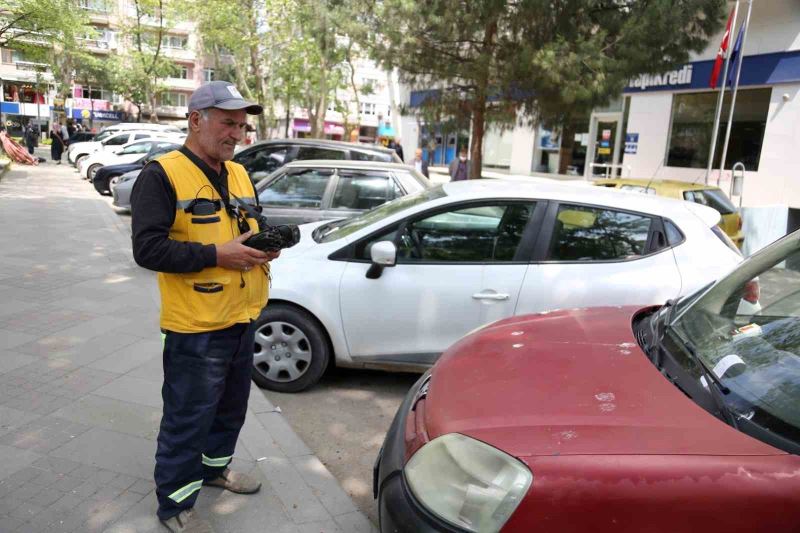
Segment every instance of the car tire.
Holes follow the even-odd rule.
[[[269,304],[262,312],[256,323],[253,370],[252,379],[259,387],[279,392],[291,393],[303,391],[317,383],[324,373],[329,363],[331,350],[325,333],[320,323],[310,314],[296,307],[284,304]]]
[[[99,169],[103,166],[99,164],[92,164],[87,170],[87,179],[89,179],[89,181],[93,181],[96,174]]]
[[[82,154],[76,158],[74,165],[77,168],[75,169],[79,168],[80,164],[84,159],[88,157],[88,154]]]

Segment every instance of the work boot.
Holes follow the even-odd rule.
[[[194,514],[194,510],[190,509],[182,512],[166,520],[161,520],[162,524],[173,533],[215,533],[214,529],[208,521],[200,518]]]
[[[261,486],[261,483],[248,474],[231,470],[226,468],[220,476],[212,480],[203,482],[207,485],[215,486],[223,488],[235,493],[244,494],[250,494],[258,492]]]

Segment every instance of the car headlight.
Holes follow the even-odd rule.
[[[413,455],[404,468],[406,481],[417,500],[431,512],[447,522],[474,532],[498,532],[512,515],[531,485],[533,476],[525,465],[513,457],[489,445],[461,434],[453,433],[436,438],[421,448]]]

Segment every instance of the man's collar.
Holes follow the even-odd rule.
[[[184,145],[178,149],[184,155],[194,164],[201,169],[212,184],[214,179],[219,179],[224,180],[228,175],[227,167],[223,161],[221,164],[221,171],[218,173],[213,169],[203,160]]]

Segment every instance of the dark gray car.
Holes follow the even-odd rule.
[[[367,161],[323,161],[296,161],[285,166],[256,184],[259,202],[263,207],[263,213],[271,224],[298,224],[323,220],[349,217],[378,206],[399,197],[415,193],[432,186],[431,182],[412,167],[396,163],[386,163]]]
[[[236,153],[232,160],[245,166],[252,181],[256,183],[287,163],[298,160],[332,160],[389,162],[402,163],[394,150],[372,145],[345,142],[314,139],[281,139],[263,141],[247,147]]]

